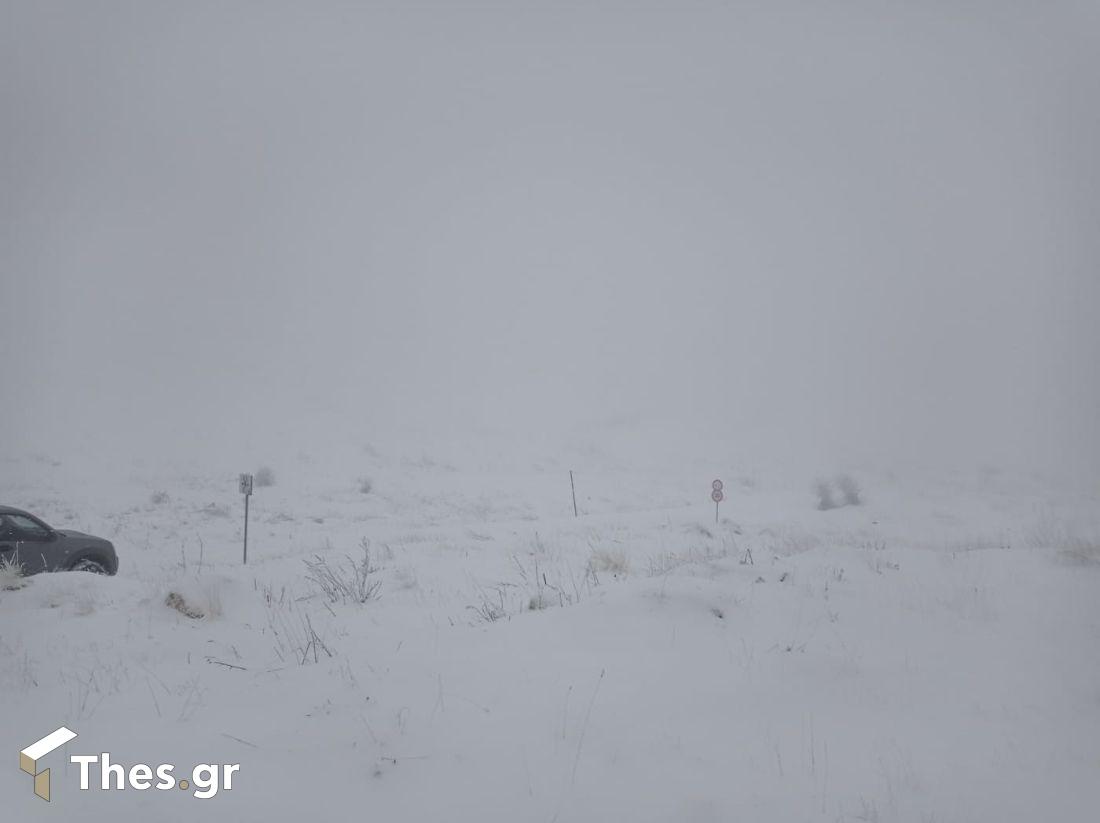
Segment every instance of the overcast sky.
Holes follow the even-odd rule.
[[[6,446],[63,453],[74,442],[110,443],[120,454],[301,443],[336,429],[369,440],[409,421],[433,429],[569,433],[589,425],[650,420],[723,438],[853,453],[938,455],[1007,462],[1039,459],[1078,468],[1100,464],[1100,17],[1096,3],[602,3],[65,3],[0,1],[0,290]]]

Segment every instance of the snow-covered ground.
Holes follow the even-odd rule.
[[[299,455],[273,464],[277,481],[252,497],[249,565],[240,565],[243,506],[232,470],[137,465],[112,473],[101,464],[37,457],[8,458],[0,476],[0,503],[28,508],[58,527],[84,530],[114,540],[122,565],[115,579],[79,573],[36,576],[22,589],[0,592],[0,727],[10,766],[0,770],[3,820],[83,820],[672,821],[1086,821],[1100,809],[1100,510],[1092,498],[1038,477],[1012,472],[856,472],[864,504],[819,512],[810,475],[761,464],[691,461],[674,469],[593,450],[539,459],[492,448],[456,459],[375,445],[330,461]],[[68,755],[103,752],[119,763],[177,763],[177,777],[196,763],[240,763],[233,789],[201,801],[189,791],[81,791]],[[16,764],[15,752],[63,724],[80,736],[51,759],[54,800],[44,804]],[[368,545],[377,594],[364,603],[328,598],[310,578],[306,560],[348,576]],[[708,495],[715,476],[726,482],[719,524]],[[165,604],[172,592],[203,618],[194,619]],[[567,473],[575,469],[580,517],[574,517]]]

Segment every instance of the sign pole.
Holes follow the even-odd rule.
[[[245,513],[244,528],[243,551],[243,565],[247,565],[248,528],[249,512],[249,503],[250,495],[246,494],[245,497]]]
[[[719,479],[715,479],[712,483],[712,492],[711,497],[715,504],[715,521],[717,525],[719,522],[719,503],[724,499],[723,488],[723,482]]]
[[[244,531],[243,542],[243,564],[247,565],[248,528],[249,512],[249,499],[253,490],[253,476],[250,474],[240,474],[239,479],[239,491],[244,495],[245,509]]]
[[[575,493],[575,487],[573,475],[573,471],[571,469],[569,473],[570,477],[571,487],[574,509],[575,517],[579,517],[578,512]]]

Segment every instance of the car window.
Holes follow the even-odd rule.
[[[25,515],[9,514],[6,519],[19,535],[31,539],[40,539],[48,536],[49,532],[40,524]]]

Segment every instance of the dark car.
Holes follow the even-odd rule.
[[[102,574],[113,575],[117,572],[118,562],[113,544],[107,540],[75,531],[53,529],[38,518],[24,511],[0,505],[0,562],[17,564],[25,575],[48,571],[87,571]]]

